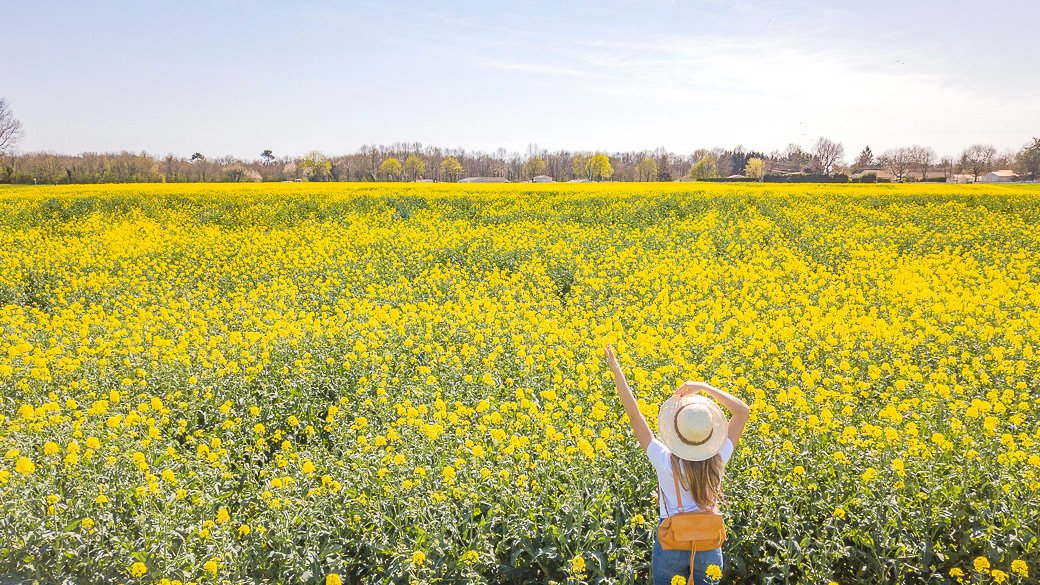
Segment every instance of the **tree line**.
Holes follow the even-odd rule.
[[[187,157],[126,152],[86,153],[72,155],[43,152],[15,153],[14,149],[24,132],[6,100],[0,97],[0,183],[64,183],[311,181],[457,181],[466,177],[490,177],[516,182],[547,176],[556,181],[637,181],[712,180],[735,176],[758,180],[771,176],[821,177],[869,175],[882,171],[898,181],[949,180],[956,174],[971,175],[975,180],[990,170],[1011,169],[1027,180],[1040,178],[1040,138],[1018,150],[999,152],[993,145],[975,144],[955,156],[938,156],[931,147],[915,145],[887,150],[877,155],[867,146],[850,162],[846,162],[844,145],[823,136],[807,147],[795,144],[767,153],[741,147],[702,149],[681,155],[664,149],[620,152],[549,150],[531,144],[523,154],[501,148],[493,152],[444,148],[416,143],[396,143],[389,145],[364,145],[353,154],[331,156],[315,150],[300,156],[277,155],[270,149],[263,150],[255,159],[247,160],[229,156],[210,157],[198,151]]]

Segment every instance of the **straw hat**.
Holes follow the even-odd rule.
[[[681,459],[696,461],[706,460],[718,453],[725,441],[728,431],[728,420],[720,407],[708,397],[698,394],[672,395],[661,404],[658,417],[658,429],[661,440],[669,450]]]

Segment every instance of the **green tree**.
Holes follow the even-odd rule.
[[[402,164],[396,157],[389,157],[382,162],[379,168],[379,172],[383,176],[385,180],[392,181],[396,181],[401,177],[402,171]]]
[[[305,180],[310,181],[326,181],[331,177],[332,162],[319,151],[315,150],[307,153],[300,161],[299,166]]]
[[[260,154],[262,161],[263,159],[263,164],[270,164],[274,161],[275,157],[271,149],[266,149]]]
[[[744,169],[744,176],[751,179],[760,180],[764,177],[764,165],[762,159],[755,157],[750,159],[749,159]]]
[[[643,157],[637,165],[637,169],[640,181],[656,181],[658,178],[658,166],[655,160],[650,157]]]
[[[530,158],[524,163],[523,170],[524,176],[530,180],[536,176],[543,175],[547,172],[547,163],[541,156],[535,156]]]
[[[588,177],[592,180],[599,181],[609,179],[613,174],[613,169],[607,156],[601,153],[597,153],[590,158],[588,162]]]
[[[590,157],[583,153],[577,153],[572,156],[572,173],[575,178],[589,179],[589,165]]]
[[[1035,179],[1040,178],[1040,138],[1033,138],[1033,143],[1020,151],[1017,156],[1016,161],[1019,173],[1027,176],[1031,179]]]
[[[719,177],[717,162],[711,155],[705,155],[693,165],[688,173],[688,177],[692,179],[710,179]]]
[[[456,181],[461,177],[464,172],[464,168],[455,156],[449,156],[442,161],[440,167],[441,174],[450,181]]]
[[[403,173],[413,181],[424,177],[426,169],[426,164],[418,155],[413,153],[408,156],[405,161],[403,167]]]

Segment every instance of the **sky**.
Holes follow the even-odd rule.
[[[264,148],[289,157],[315,149],[331,155],[352,153],[364,144],[416,143],[469,150],[526,152],[529,148],[619,151],[664,148],[677,153],[716,147],[769,151],[794,143],[807,147],[821,135],[843,143],[848,161],[866,144],[875,152],[913,144],[932,145],[940,155],[955,154],[974,142],[1015,150],[1040,134],[1040,3],[1035,0],[990,1],[672,0],[376,2],[248,1],[219,0],[203,2],[0,0],[4,23],[0,35],[0,96],[6,97],[26,131],[18,150],[71,153],[130,150],[157,154],[257,157]]]

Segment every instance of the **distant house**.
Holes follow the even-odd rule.
[[[979,182],[991,183],[1012,182],[1017,181],[1019,178],[1017,174],[1010,170],[999,170],[995,171],[991,171],[980,177]]]
[[[509,182],[506,178],[502,177],[469,177],[458,180],[459,183],[505,183]]]
[[[969,183],[974,183],[974,176],[969,174],[953,174],[948,181],[950,183],[964,184]]]
[[[895,179],[894,175],[890,172],[886,170],[878,168],[865,168],[859,172],[850,174],[850,179],[861,180],[866,175],[874,174],[875,180],[892,181]]]
[[[738,174],[734,174],[727,177],[725,178],[734,180],[739,179],[744,179],[748,178],[743,175]]]
[[[418,179],[414,182],[421,183],[431,183],[436,182],[432,179]]]
[[[566,182],[571,183],[586,183],[591,182],[590,180],[586,179],[572,179]]]
[[[533,178],[531,182],[540,183],[549,183],[554,181],[553,177],[546,175],[538,175]]]

